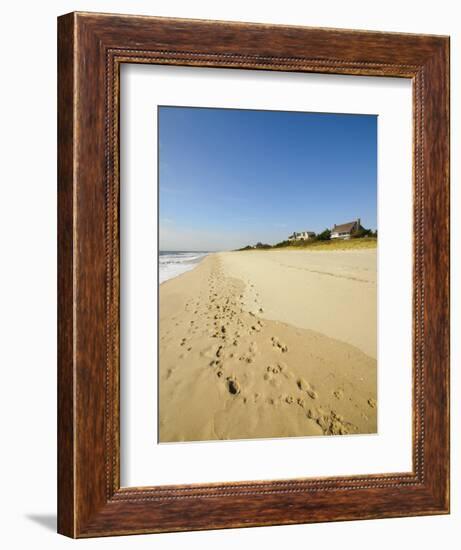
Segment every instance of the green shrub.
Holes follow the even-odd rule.
[[[373,236],[373,232],[369,229],[363,229],[363,228],[359,230],[351,235],[351,238],[361,238]]]
[[[264,244],[260,242],[258,242],[255,246],[256,249],[267,249],[272,248],[272,246],[268,244]]]
[[[325,241],[330,240],[331,236],[331,232],[328,228],[316,236],[316,240],[321,241]]]

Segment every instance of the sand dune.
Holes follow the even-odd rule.
[[[317,435],[338,435],[376,432],[376,251],[367,250],[355,252],[259,251],[214,254],[208,257],[195,269],[160,285],[159,438],[161,442]]]

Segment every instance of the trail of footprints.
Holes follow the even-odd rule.
[[[248,345],[248,338],[264,330],[264,323],[256,315],[264,312],[259,303],[259,295],[250,283],[247,292],[247,305],[249,300],[251,305],[250,312],[245,304],[244,296],[237,282],[225,277],[219,266],[208,276],[208,292],[186,303],[186,310],[199,317],[205,316],[205,334],[202,330],[201,336],[207,335],[216,343],[200,353],[208,363],[207,368],[213,368],[216,375],[217,383],[224,384],[229,396],[238,399],[242,398],[244,404],[249,402],[301,407],[307,418],[316,422],[325,435],[339,435],[357,432],[357,427],[347,421],[333,410],[326,410],[317,404],[319,397],[318,393],[310,383],[302,378],[297,378],[284,361],[277,361],[270,365],[262,365],[256,341],[250,341]],[[247,395],[242,384],[233,371],[232,364],[235,360],[251,368],[260,370],[267,389],[267,394],[256,393]],[[184,358],[193,348],[193,336],[198,334],[201,323],[190,320],[185,336],[178,342],[181,350],[179,357]],[[289,356],[289,348],[274,335],[268,338],[274,351],[285,358]],[[292,382],[293,392],[288,394],[277,392],[281,385],[281,377]],[[342,390],[338,389],[333,394],[336,399],[342,399]],[[377,405],[371,399],[368,403],[371,409]]]

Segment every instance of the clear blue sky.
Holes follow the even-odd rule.
[[[310,230],[316,232],[360,217],[365,228],[377,229],[377,117],[373,115],[359,115],[171,107],[159,107],[159,184],[160,250],[227,250],[258,242],[273,244],[284,240],[294,231]]]

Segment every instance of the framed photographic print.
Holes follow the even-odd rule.
[[[71,538],[449,513],[449,41],[447,37],[84,13],[73,13],[59,17],[58,186],[59,317],[58,340],[58,530]]]

